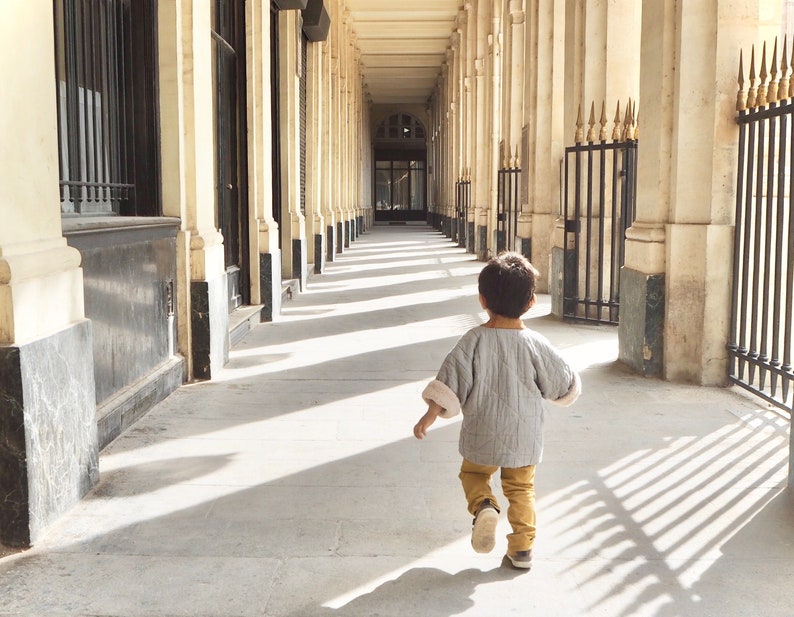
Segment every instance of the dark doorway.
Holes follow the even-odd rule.
[[[215,0],[212,28],[214,93],[215,99],[216,187],[217,201],[216,222],[224,238],[225,258],[228,286],[229,312],[250,301],[249,284],[247,179],[245,61],[245,0]]]
[[[410,114],[399,113],[391,115],[378,125],[375,132],[373,182],[374,221],[425,221],[427,217],[427,154],[424,128],[419,120]]]

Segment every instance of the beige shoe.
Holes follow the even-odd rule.
[[[506,553],[514,568],[525,569],[530,569],[532,565],[532,550],[510,552]]]
[[[471,541],[472,546],[476,553],[488,553],[492,551],[495,545],[495,533],[498,521],[499,514],[495,507],[489,499],[485,499],[481,504],[474,518]]]

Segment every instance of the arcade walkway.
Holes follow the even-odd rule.
[[[0,616],[109,616],[480,617],[791,616],[794,604],[794,503],[785,488],[788,448],[787,423],[755,401],[729,391],[676,385],[632,376],[616,364],[616,330],[563,324],[550,316],[547,296],[529,313],[527,324],[549,336],[582,371],[584,395],[572,408],[551,408],[545,458],[538,471],[539,532],[534,569],[526,574],[501,565],[507,523],[503,518],[494,554],[477,556],[469,547],[470,521],[458,486],[457,421],[439,421],[421,444],[410,435],[413,424],[424,410],[419,394],[459,335],[483,319],[474,290],[480,263],[427,226],[377,227],[362,237],[285,308],[282,321],[257,327],[233,350],[228,366],[217,381],[183,387],[101,453],[101,483],[32,550],[0,559]]]

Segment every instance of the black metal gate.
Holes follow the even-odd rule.
[[[790,413],[794,410],[794,372],[792,366],[794,315],[794,216],[791,205],[791,196],[794,192],[794,117],[794,89],[784,92],[768,87],[764,73],[757,91],[751,62],[751,91],[745,91],[740,60],[738,114],[739,135],[734,252],[734,282],[729,345],[729,377],[731,381]]]
[[[594,142],[594,124],[592,110],[587,143],[583,144],[579,138],[577,145],[566,148],[564,171],[565,240],[564,247],[563,317],[567,319],[617,325],[619,317],[619,292],[620,270],[624,262],[625,233],[634,220],[636,192],[637,141],[633,139],[633,121],[628,114],[622,131],[617,118],[612,143],[606,141],[604,113],[602,109],[601,141]]]
[[[224,238],[225,260],[227,274],[229,311],[249,301],[248,295],[249,291],[247,225],[247,144],[245,78],[245,5],[244,0],[215,0],[212,31],[215,86],[215,113],[217,224]]]
[[[460,247],[467,247],[468,237],[468,222],[471,187],[471,180],[461,180],[456,183],[456,204],[457,226],[457,242]]]
[[[520,206],[520,179],[521,169],[515,165],[498,170],[497,222],[496,235],[496,241],[497,253],[506,250],[515,250],[515,239],[517,232],[517,225]]]

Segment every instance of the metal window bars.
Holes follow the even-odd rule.
[[[134,186],[130,149],[129,103],[130,89],[125,73],[129,55],[128,21],[124,14],[125,9],[122,0],[54,0],[56,73],[57,78],[60,190],[62,213],[120,213],[122,203],[130,199]]]

